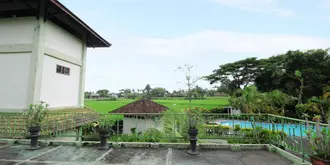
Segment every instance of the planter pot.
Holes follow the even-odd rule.
[[[285,146],[284,145],[274,144],[275,146],[283,150],[285,150]]]
[[[108,149],[107,140],[109,137],[110,133],[110,129],[104,128],[98,128],[97,131],[99,133],[100,141],[100,146],[97,148],[100,150],[104,150]]]
[[[281,145],[279,145],[279,149],[280,148],[283,150],[285,150],[285,146]]]
[[[279,144],[275,145],[276,146],[283,150],[285,150],[285,146],[281,145],[277,145]]]
[[[188,154],[193,155],[197,155],[200,153],[197,150],[197,140],[198,140],[197,136],[198,134],[198,130],[196,129],[189,129],[188,132],[190,143],[190,151],[189,149]]]
[[[28,131],[30,132],[30,140],[31,138],[30,144],[30,148],[29,146],[28,150],[35,150],[40,148],[40,146],[38,144],[38,138],[40,135],[40,130],[41,130],[40,126],[31,126],[33,127],[29,127]]]
[[[321,159],[316,156],[310,156],[310,160],[313,165],[330,165],[330,160],[325,160]]]

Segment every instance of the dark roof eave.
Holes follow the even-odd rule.
[[[107,41],[98,34],[91,28],[68,9],[61,3],[57,0],[50,0],[50,1],[64,12],[77,22],[82,26],[90,33],[97,38],[102,42],[102,44],[100,43],[92,45],[88,44],[86,45],[89,47],[110,47],[112,44]]]
[[[137,100],[130,103],[122,106],[118,108],[113,110],[110,112],[109,113],[127,114],[156,114],[156,113],[156,112],[147,112],[140,113],[132,112],[134,113],[128,112],[121,112],[121,110],[127,107],[127,106],[136,104],[138,102],[144,101],[144,99],[139,99],[141,100]],[[163,108],[165,111],[169,109],[169,108],[161,104],[154,102],[150,100],[148,100],[152,102],[156,105]],[[162,112],[157,112],[157,113],[160,113]]]

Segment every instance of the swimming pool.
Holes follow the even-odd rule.
[[[255,122],[256,127],[257,126],[261,126],[263,128],[267,129],[272,130],[274,125],[274,130],[282,130],[289,136],[301,136],[306,137],[305,129],[306,131],[308,128],[304,126],[306,125],[301,125],[301,129],[299,124],[276,124],[259,122]],[[235,125],[239,124],[241,128],[252,128],[252,122],[248,121],[236,120],[219,120],[221,121],[216,121],[216,123],[232,127]],[[300,130],[302,129],[302,131]]]

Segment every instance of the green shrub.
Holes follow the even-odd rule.
[[[225,107],[215,107],[213,108],[212,108],[208,111],[211,113],[227,113],[224,108]]]
[[[154,128],[151,128],[146,131],[147,132],[141,133],[139,132],[138,134],[134,133],[130,135],[128,134],[124,134],[115,136],[111,136],[109,140],[111,141],[122,142],[160,142],[162,135],[161,131],[158,130]],[[135,129],[133,128],[131,129],[135,131]]]
[[[235,126],[234,124],[234,132],[237,133],[241,130],[240,124],[236,124]]]
[[[45,118],[48,112],[48,106],[50,106],[46,103],[41,101],[40,104],[30,104],[28,110],[27,117],[28,117],[26,122],[28,127],[40,126],[42,122]]]
[[[111,136],[109,140],[111,141],[120,142],[138,142],[140,141],[138,136],[135,134],[130,135],[126,134],[121,134],[123,135]]]
[[[154,128],[149,128],[143,135],[145,143],[146,142],[159,142],[162,136],[162,135],[161,131],[158,130]]]
[[[241,128],[241,131],[240,129],[239,134],[244,138],[248,139],[248,138],[253,139],[255,140],[249,140],[249,143],[271,143],[285,140],[282,138],[287,137],[287,134],[282,131],[274,131],[263,128],[259,126],[258,125],[255,129],[249,128]]]
[[[134,134],[136,133],[136,128],[134,127],[130,129],[131,133]]]
[[[205,125],[204,128],[207,133],[222,135],[224,134],[228,134],[230,129],[232,128],[230,126],[216,125]]]

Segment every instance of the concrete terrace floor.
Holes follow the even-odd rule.
[[[174,149],[170,148],[151,149],[137,148],[115,148],[103,151],[97,150],[97,147],[85,147],[63,146],[52,146],[42,147],[41,149],[33,151],[28,151],[25,149],[29,146],[23,145],[0,145],[0,165],[64,165],[68,164],[95,165],[111,164],[116,165],[287,165],[292,164],[291,162],[274,153],[262,150],[246,150],[238,152],[234,152],[227,150],[202,150],[200,155],[196,156],[187,155],[187,150]]]

